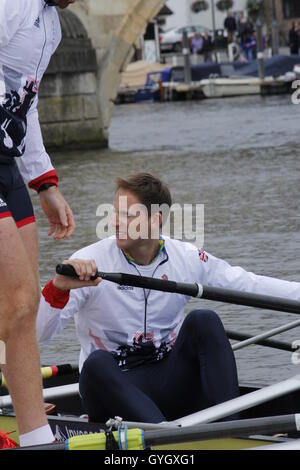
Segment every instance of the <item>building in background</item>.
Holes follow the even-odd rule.
[[[165,4],[156,16],[152,21],[148,23],[146,30],[141,42],[141,49],[136,48],[136,53],[134,59],[134,61],[141,59],[147,62],[159,63],[161,58],[160,47],[160,31],[165,27],[167,20],[169,16],[173,15],[173,11]]]
[[[192,12],[192,6],[195,0],[167,0],[166,5],[172,10],[174,14],[166,19],[166,29],[169,28],[190,25],[201,25],[209,29],[213,29],[212,18],[212,13],[211,6],[212,0],[206,0],[209,6],[208,10],[197,13]],[[234,0],[232,11],[237,14],[237,13],[242,11],[246,13],[246,8],[247,0]],[[223,28],[224,20],[226,16],[226,12],[222,12],[215,7],[216,29]],[[217,0],[213,0],[216,5]],[[300,0],[298,0],[300,4]]]
[[[289,31],[293,22],[296,21],[300,22],[300,0],[265,0],[265,14],[267,27],[269,31],[271,31],[274,12],[275,7],[276,18],[278,22],[279,34],[280,41],[282,44],[287,41]]]

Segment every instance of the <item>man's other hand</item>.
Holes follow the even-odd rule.
[[[61,193],[58,188],[54,186],[46,190],[40,192],[40,199],[42,208],[45,214],[48,219],[50,226],[48,235],[50,236],[54,234],[54,239],[57,240],[68,238],[72,235],[75,229],[74,217],[71,209]]]

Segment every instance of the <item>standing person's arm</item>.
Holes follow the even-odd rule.
[[[24,180],[30,187],[38,192],[43,210],[50,224],[49,235],[56,234],[53,236],[57,239],[67,238],[71,236],[75,228],[73,215],[71,210],[58,188],[58,177],[44,146],[36,105],[34,104],[27,117],[27,126],[26,147],[24,155],[16,160],[20,171]],[[52,185],[47,190],[45,185]]]

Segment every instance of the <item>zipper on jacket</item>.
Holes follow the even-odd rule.
[[[40,59],[38,65],[37,64],[36,75],[35,80],[37,81],[38,76],[38,72],[42,61],[46,45],[48,40],[46,27],[44,15],[44,12],[47,5],[45,3],[45,5],[41,13],[44,30],[44,42],[41,53]]]

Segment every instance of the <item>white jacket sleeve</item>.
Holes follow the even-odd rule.
[[[37,107],[35,102],[27,117],[27,126],[28,124],[26,139],[26,148],[23,156],[16,159],[20,172],[25,182],[33,189],[38,190],[42,183],[53,183],[57,185],[58,181],[58,177],[44,146],[39,120]]]
[[[200,252],[198,268],[198,282],[204,285],[232,289],[240,291],[265,295],[287,298],[296,300],[300,300],[300,283],[287,281],[265,276],[255,274],[247,271],[240,267],[232,266],[224,260],[219,259],[208,253]]]
[[[0,3],[0,48],[7,46],[21,25],[24,20],[24,5],[21,4],[21,0],[1,0]]]
[[[55,288],[52,281],[47,284],[43,290],[39,307],[36,326],[37,337],[40,344],[49,341],[62,331],[71,318],[80,311],[86,301],[86,289],[79,289],[63,292]]]

